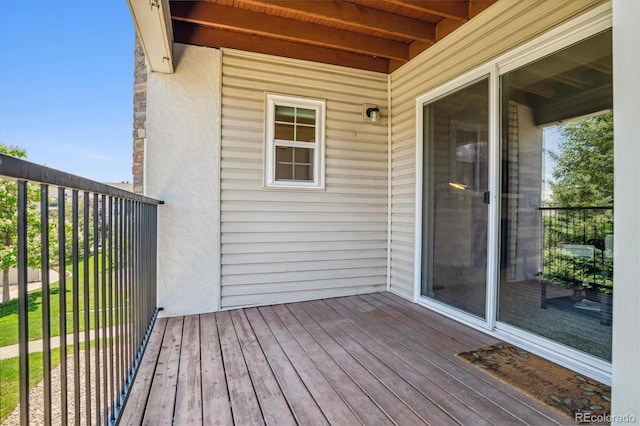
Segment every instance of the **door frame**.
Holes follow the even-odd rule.
[[[416,225],[415,244],[414,293],[414,302],[431,308],[449,317],[469,324],[484,330],[491,330],[495,325],[495,314],[496,306],[494,298],[490,297],[494,291],[496,269],[490,265],[497,264],[494,260],[498,247],[490,236],[496,232],[495,223],[496,204],[497,198],[494,188],[497,183],[491,171],[496,167],[496,154],[498,154],[496,147],[497,138],[496,131],[500,129],[492,123],[495,117],[494,108],[499,108],[499,100],[496,91],[496,75],[493,63],[478,68],[416,98],[415,104],[416,124],[416,198],[415,223]],[[425,172],[423,163],[424,147],[424,108],[425,104],[435,101],[485,78],[488,79],[489,92],[488,165],[489,169],[488,186],[490,193],[490,202],[488,206],[487,241],[487,263],[485,320],[455,308],[421,295],[423,247],[423,237],[426,233],[422,230],[424,191],[423,185]]]
[[[500,196],[501,168],[499,79],[501,75],[613,27],[611,13],[607,5],[602,5],[549,31],[544,34],[421,95],[415,99],[416,135],[416,151],[414,271],[414,302],[455,320],[539,355],[552,361],[594,378],[604,383],[611,384],[611,363],[543,337],[538,336],[497,320],[498,287],[500,270]],[[489,76],[489,128],[488,137],[490,203],[489,208],[487,234],[486,320],[482,319],[421,295],[423,247],[423,189],[424,166],[423,162],[424,130],[424,105],[456,91],[485,76]]]

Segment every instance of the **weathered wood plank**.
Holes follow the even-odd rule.
[[[261,315],[256,308],[245,309],[245,313],[267,358],[273,372],[280,385],[283,393],[287,400],[297,422],[302,425],[328,425],[326,418],[288,358]]]
[[[200,315],[201,365],[201,370],[203,410],[203,425],[232,425],[233,421],[220,345],[220,342],[214,313]]]
[[[434,328],[450,338],[450,339],[472,347],[486,345],[495,341],[495,338],[478,332],[456,321],[442,321],[442,316],[432,311],[405,300],[396,295],[389,293],[377,293],[370,296],[389,306],[397,306],[399,310],[405,315],[418,321],[426,326]]]
[[[183,317],[177,317],[168,319],[160,354],[144,417],[143,424],[155,426],[162,425],[173,425],[174,408],[178,376],[179,362],[182,339]]]
[[[182,341],[182,346],[174,412],[174,423],[178,425],[202,425],[202,403],[201,382],[200,335],[200,321],[198,315],[193,315],[184,317],[184,323]]]
[[[232,320],[229,311],[224,312],[217,312],[216,317],[227,382],[231,404],[232,413],[235,424],[242,425],[248,424],[255,425],[264,423],[261,411],[257,399]]]
[[[272,307],[258,308],[260,312],[283,349],[287,354],[292,364],[304,382],[328,421],[332,424],[360,424],[359,420],[319,370],[282,323],[277,316]]]
[[[341,329],[340,325],[344,323],[344,319],[335,314],[335,311],[325,312],[318,309],[311,303],[302,303],[302,308],[313,318],[343,347],[383,383],[389,388],[394,390],[397,396],[415,411],[425,423],[433,425],[452,425],[458,423],[432,401],[409,384],[389,366],[377,358],[359,343]]]
[[[237,335],[260,407],[261,407],[263,418],[267,424],[283,425],[295,425],[295,421],[286,401],[260,346],[243,310],[235,310],[230,312],[231,318],[234,323]]]
[[[362,371],[360,376],[356,375],[350,376],[331,358],[327,352],[305,329],[284,305],[274,306],[275,312],[314,363],[330,382],[336,390],[348,404],[363,424],[374,424],[378,425],[393,424],[387,415],[365,391],[357,384],[361,381],[375,381],[374,377]],[[394,398],[393,393],[387,392],[382,398]],[[386,390],[383,386],[379,386],[378,391]],[[352,358],[350,362],[358,364]],[[345,352],[344,357],[351,357]]]
[[[480,411],[488,405],[473,404],[473,395],[468,392],[464,384],[451,381],[438,370],[431,368],[429,364],[406,348],[398,341],[375,327],[371,313],[360,316],[361,312],[358,306],[347,301],[328,300],[313,304],[320,309],[334,309],[348,321],[350,325],[344,328],[352,337],[360,342],[373,354],[388,365],[393,366],[394,370],[410,384],[420,391],[455,419],[462,424],[487,425],[493,424]],[[503,420],[513,424],[517,422],[516,418],[511,416]],[[494,414],[496,408],[492,406],[493,410],[486,414]],[[429,339],[425,334],[422,338]]]
[[[493,342],[493,338],[386,293],[379,293],[223,312],[181,318],[159,319],[153,331],[121,420],[122,424],[168,425],[173,424],[291,424],[314,425],[341,424],[485,424],[565,424],[568,420],[553,409],[456,358],[455,353]]]
[[[158,361],[167,323],[167,318],[161,318],[157,320],[151,333],[142,359],[137,373],[121,417],[120,424],[125,425],[140,425],[144,414]]]
[[[409,317],[404,317],[402,321],[389,314],[395,309],[383,303],[375,306],[381,311],[375,315],[380,320],[375,323],[379,328],[389,334],[396,336],[403,336],[403,344],[422,357],[425,361],[433,364],[451,377],[462,380],[470,387],[488,397],[496,405],[496,409],[503,409],[526,424],[546,424],[561,423],[564,419],[559,414],[531,398],[527,397],[507,384],[495,379],[462,361],[455,358],[453,354],[461,351],[473,349],[473,347],[460,346],[457,350],[452,351],[450,347],[445,345],[437,338],[427,338],[433,329],[428,327]],[[449,320],[442,318],[440,322],[449,322]],[[367,300],[366,296],[360,299]],[[426,333],[425,337],[422,333]]]

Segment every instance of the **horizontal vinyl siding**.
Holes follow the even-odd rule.
[[[597,0],[521,0],[517,1],[500,0],[479,15],[396,71],[391,76],[391,109],[392,113],[391,134],[391,240],[390,291],[411,300],[414,292],[416,173],[415,98],[523,43],[569,19],[604,2]]]
[[[380,106],[383,117],[387,115],[387,76],[380,74],[223,49],[222,104],[221,190],[221,308],[279,303],[386,290],[388,197],[387,184],[387,128],[385,119],[376,124],[362,121],[362,104],[371,103]],[[326,190],[263,189],[265,92],[326,99]]]

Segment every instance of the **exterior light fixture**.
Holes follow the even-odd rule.
[[[380,117],[380,110],[377,105],[369,104],[364,104],[363,107],[363,120],[366,121],[372,122],[374,123],[379,121]]]

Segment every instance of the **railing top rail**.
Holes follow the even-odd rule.
[[[3,154],[0,154],[0,176],[40,183],[48,184],[54,186],[108,195],[145,203],[150,204],[162,204],[163,202],[158,200],[85,178],[58,170],[43,166]]]
[[[538,210],[593,210],[613,210],[613,206],[572,206],[568,207],[539,207]]]

